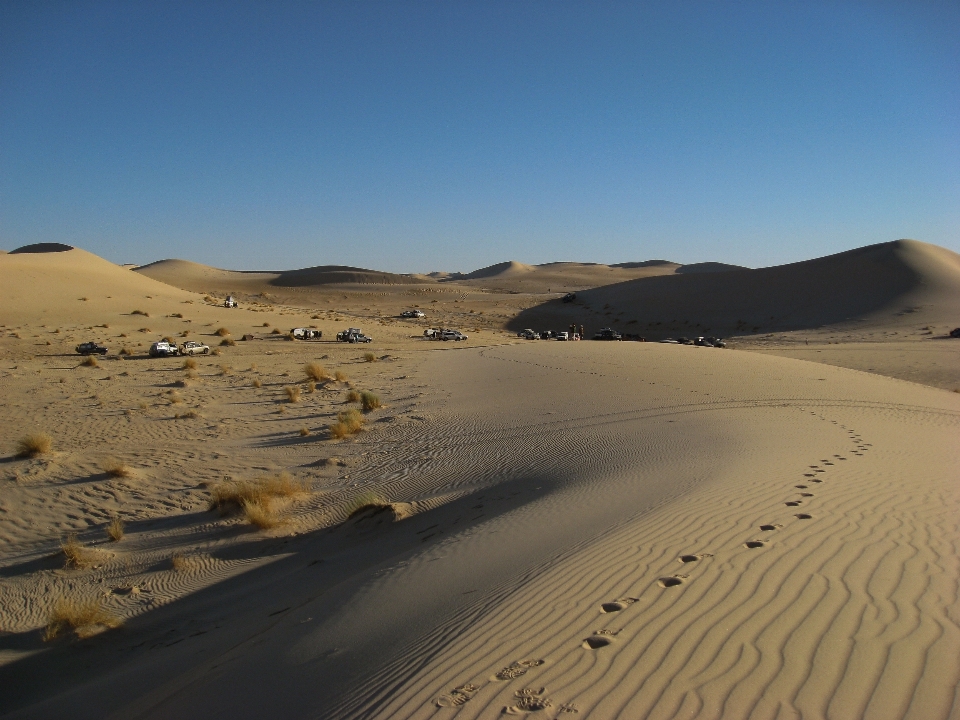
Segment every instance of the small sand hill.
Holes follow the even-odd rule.
[[[532,272],[536,270],[535,266],[525,264],[515,261],[508,261],[499,263],[471,272],[461,277],[465,280],[490,278],[494,277],[499,278],[511,277]]]
[[[319,266],[286,271],[254,272],[224,270],[180,259],[167,259],[136,268],[137,273],[172,286],[198,293],[206,293],[251,295],[263,292],[271,292],[276,288],[305,288],[335,284],[416,284],[433,281],[420,276],[409,276],[345,266]]]
[[[742,269],[725,272],[677,272],[665,277],[649,277],[583,292],[575,304],[549,303],[522,313],[510,326],[514,328],[551,326],[562,327],[571,322],[584,324],[590,332],[607,325],[655,337],[677,334],[713,334],[724,335],[817,328],[830,325],[858,323],[862,326],[892,327],[948,323],[960,316],[960,256],[946,249],[912,240],[900,240],[865,247],[808,261],[760,269]]]
[[[37,251],[35,245],[0,256],[0,305],[3,309],[3,322],[8,324],[40,322],[64,323],[89,321],[90,317],[99,317],[99,311],[110,309],[132,310],[131,303],[140,302],[147,296],[169,300],[181,301],[191,296],[167,285],[129,271],[84,250],[67,246],[51,251]]]

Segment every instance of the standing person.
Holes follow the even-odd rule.
[[[583,325],[581,325],[580,328],[580,338],[583,339],[585,338],[585,330]]]

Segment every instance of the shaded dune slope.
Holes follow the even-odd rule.
[[[912,240],[902,240],[869,246],[813,260],[768,268],[685,274],[640,279],[583,292],[575,304],[565,305],[554,301],[523,312],[509,325],[513,329],[551,325],[562,327],[574,321],[594,330],[603,325],[612,325],[628,332],[639,332],[656,337],[684,331],[726,335],[755,331],[778,331],[814,328],[853,321],[880,324],[943,322],[960,315],[960,256],[944,248]]]

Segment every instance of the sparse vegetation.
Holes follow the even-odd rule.
[[[368,391],[364,391],[360,393],[360,400],[364,411],[368,412],[382,407],[382,403],[378,395]]]
[[[183,398],[178,392],[174,390],[169,392],[168,397],[170,404],[179,404],[183,403]]]
[[[131,350],[127,347],[123,346],[119,352],[119,355],[124,356],[128,356],[132,354]]]
[[[252,387],[256,388],[260,388],[262,386],[262,382],[259,378],[255,378],[251,383]]]
[[[20,439],[17,444],[17,456],[22,457],[33,457],[51,452],[52,446],[52,438],[45,433],[39,432],[32,433]]]
[[[120,518],[117,516],[106,526],[106,532],[111,541],[118,542],[124,537],[124,524]]]
[[[349,519],[369,509],[385,509],[393,507],[380,494],[373,492],[365,492],[354,498],[345,508]]]
[[[331,424],[328,428],[328,432],[332,438],[343,439],[360,431],[365,423],[365,419],[357,409],[351,409],[339,413],[337,422]]]
[[[281,331],[277,328],[273,328],[273,331],[272,329],[271,334],[277,334],[277,335],[281,334]]]
[[[304,426],[300,428],[299,433],[301,437],[305,437],[310,435],[310,429]]]
[[[249,523],[261,529],[270,529],[280,524],[280,520],[276,512],[270,504],[262,504],[250,502],[244,502],[243,507],[243,512],[246,519]]]
[[[316,389],[316,382],[312,380],[309,380],[306,385],[308,394],[309,393],[314,393]]]
[[[101,463],[101,469],[111,477],[124,478],[130,478],[134,473],[133,469],[121,461],[114,457],[106,457]]]
[[[81,363],[82,366],[91,367],[99,367],[99,363],[96,357],[90,355],[85,358]]]
[[[219,327],[214,333],[219,336],[224,337],[231,335],[230,330],[224,327]]]
[[[376,362],[377,360],[375,354],[371,352],[368,352],[364,354],[363,358],[365,362]]]
[[[293,403],[300,402],[301,398],[301,388],[298,386],[286,386],[284,389],[287,396],[289,402]]]
[[[220,370],[219,375],[224,376],[231,375],[233,372],[232,366],[225,364],[220,365]]]
[[[149,313],[138,309],[131,312],[131,315],[140,315],[146,317],[150,317]]]
[[[97,558],[97,553],[87,548],[77,539],[76,535],[69,535],[65,540],[61,541],[61,551],[65,559],[65,565],[68,567],[74,567],[80,569],[84,569],[92,567],[95,563]]]
[[[346,402],[361,402],[361,395],[356,389],[352,389],[347,392],[346,397]]]
[[[348,376],[338,369],[334,374],[334,379],[338,382],[348,382]]]
[[[61,598],[55,604],[49,615],[43,634],[44,641],[51,641],[61,635],[64,630],[71,628],[81,638],[86,637],[94,633],[96,627],[115,628],[122,624],[121,620],[110,614],[103,609],[99,600],[81,601],[65,598]]]
[[[177,571],[184,571],[191,568],[192,564],[188,558],[183,553],[178,551],[171,556],[171,564],[173,569]]]
[[[263,529],[274,527],[280,522],[273,504],[277,498],[293,498],[308,491],[307,483],[295,481],[286,471],[275,475],[262,477],[252,481],[226,481],[216,484],[211,490],[210,509],[218,509],[222,511],[241,510],[249,523]]]
[[[184,360],[182,368],[192,370],[197,368],[198,366],[197,360],[191,357]]]
[[[315,362],[305,364],[304,371],[308,379],[318,382],[323,382],[331,379],[330,376],[322,364]]]
[[[236,345],[236,341],[232,338],[227,337],[229,338],[224,338],[220,343],[219,342],[220,346],[234,346]]]

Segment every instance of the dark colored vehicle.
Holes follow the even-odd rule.
[[[705,343],[718,348],[722,348],[726,347],[726,343],[724,342],[722,338],[710,337],[705,338]]]
[[[960,338],[960,328],[956,328],[951,331],[949,335],[953,338]]]
[[[603,328],[592,338],[595,340],[614,340],[618,341],[622,340],[622,335],[611,328]]]
[[[562,297],[562,302],[567,303],[572,302],[576,300],[576,294],[574,293],[568,293]]]
[[[694,341],[688,338],[684,337],[680,337],[676,339],[679,344],[690,345],[694,344]]]
[[[82,355],[100,354],[104,356],[108,351],[107,347],[102,346],[95,342],[85,342],[75,347],[76,352]]]
[[[365,336],[359,328],[349,328],[348,330],[338,333],[335,339],[339,342],[358,343],[368,343],[372,342],[372,338]]]

